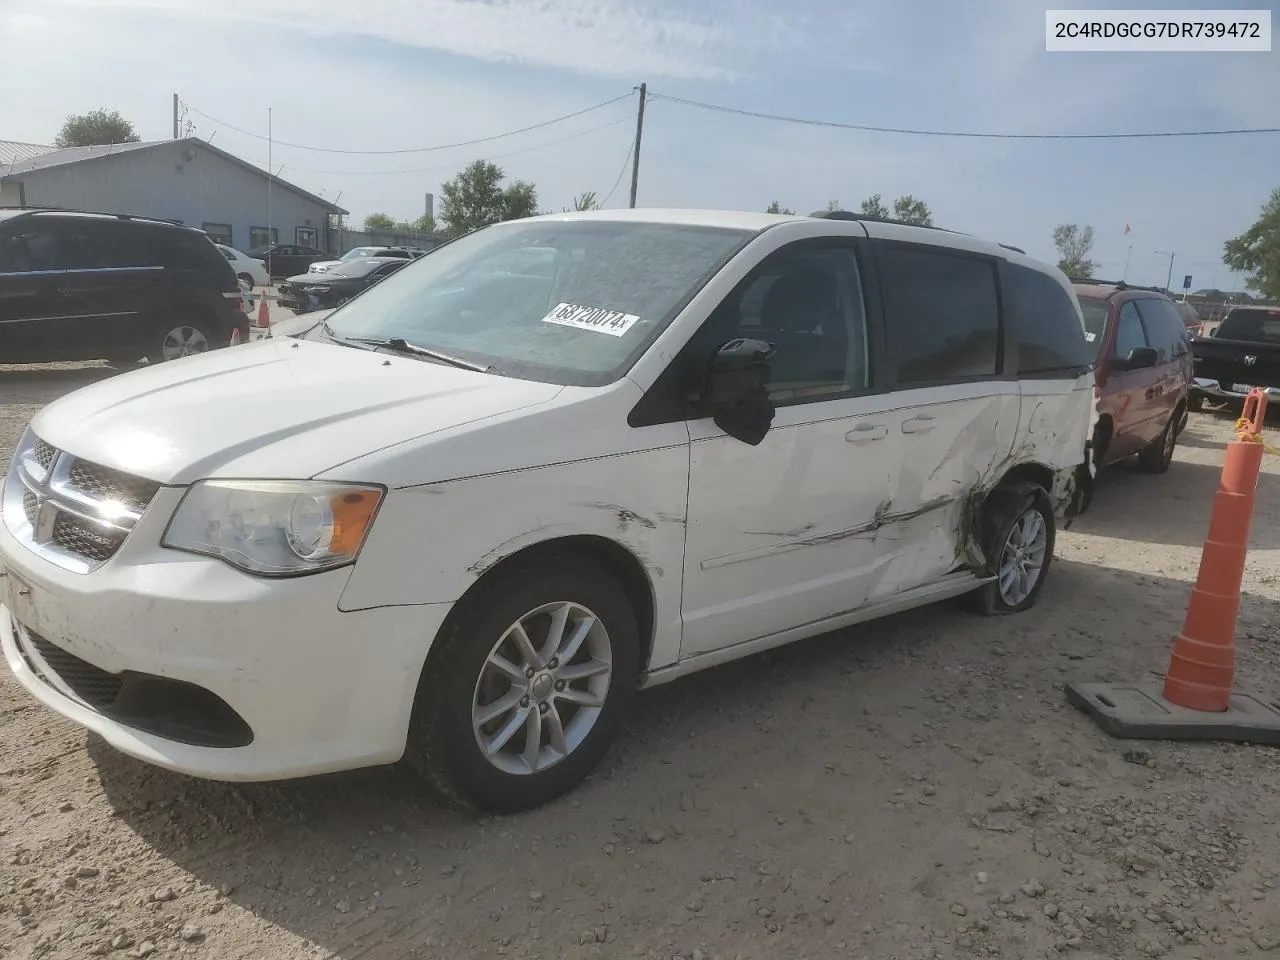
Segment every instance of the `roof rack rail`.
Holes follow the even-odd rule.
[[[1118,281],[1089,277],[1068,276],[1069,281],[1076,284],[1086,284],[1104,286],[1112,286],[1119,290],[1142,290],[1167,295],[1166,289],[1153,286],[1147,286],[1129,283],[1123,280]]]
[[[0,207],[0,209],[12,209],[23,210],[30,213],[65,213],[99,217],[107,217],[127,221],[149,222],[188,227],[179,219],[154,217],[142,215],[106,212],[64,207],[41,205],[43,206],[11,207]],[[189,229],[198,229],[193,227]]]
[[[1003,248],[1004,248],[1023,255],[1026,256],[1026,251],[1019,247],[1010,244],[1002,243],[997,244]]]
[[[814,212],[808,215],[813,218],[853,221],[875,222],[935,230],[965,236],[969,236],[958,231],[932,225],[924,225],[893,218],[852,212],[843,210],[825,210]]]

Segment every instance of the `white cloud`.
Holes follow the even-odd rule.
[[[813,21],[798,11],[782,14],[771,11],[769,4],[738,0],[720,4],[717,15],[694,16],[673,2],[670,7],[646,6],[635,0],[327,0],[68,0],[78,5],[99,9],[155,10],[201,20],[234,20],[250,27],[280,27],[315,36],[363,36],[416,48],[441,51],[492,61],[507,61],[606,76],[693,79],[732,79],[742,76],[751,64],[797,51],[815,33]],[[836,17],[836,32],[849,17]],[[820,51],[810,43],[811,56]]]

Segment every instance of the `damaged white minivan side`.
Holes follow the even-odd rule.
[[[1088,503],[1094,395],[1081,312],[1064,275],[1012,248],[949,232],[855,217],[637,210],[555,215],[499,224],[454,240],[331,312],[294,319],[289,335],[128,373],[72,393],[38,412],[16,450],[3,489],[0,535],[0,643],[12,672],[32,695],[132,756],[191,775],[228,780],[280,779],[398,761],[448,799],[495,811],[535,806],[571,788],[600,761],[638,689],[794,640],[955,596],[987,615],[1033,606],[1049,573],[1056,527]]]

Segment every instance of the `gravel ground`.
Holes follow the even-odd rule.
[[[1280,752],[1258,747],[1124,742],[1107,738],[1063,701],[1067,679],[1135,679],[1163,670],[1194,577],[1229,420],[1205,413],[1193,417],[1169,474],[1153,478],[1122,467],[1106,473],[1091,512],[1059,539],[1056,564],[1039,606],[1027,615],[991,620],[958,614],[950,604],[916,611],[725,667],[645,694],[627,737],[583,788],[545,809],[511,818],[467,818],[423,804],[393,772],[378,770],[281,785],[234,786],[183,779],[126,759],[29,700],[5,674],[0,680],[0,958],[183,955],[217,958],[702,958],[1080,958],[1280,956],[1280,807]],[[1238,631],[1240,689],[1274,693],[1280,594],[1280,465],[1266,458]],[[111,370],[82,367],[0,368],[0,464],[38,406]]]

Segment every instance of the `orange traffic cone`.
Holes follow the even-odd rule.
[[[265,299],[259,301],[259,308],[256,323],[256,327],[267,329],[270,325],[268,304]]]
[[[1219,488],[1215,496],[1209,530],[1181,634],[1176,639],[1162,687],[1140,684],[1069,683],[1066,687],[1067,698],[1113,736],[1149,739],[1229,740],[1280,744],[1280,707],[1272,701],[1232,692],[1235,660],[1235,632],[1251,517],[1264,449],[1261,434],[1267,407],[1266,392],[1256,387],[1248,395],[1235,439],[1228,443]]]
[[[241,343],[239,328],[233,328],[228,346],[234,346]]]
[[[1246,399],[1236,439],[1227,444],[1221,480],[1215,498],[1208,536],[1204,545],[1196,584],[1193,590],[1181,634],[1177,637],[1164,684],[1163,697],[1172,703],[1193,710],[1219,712],[1228,710],[1234,673],[1235,651],[1234,636],[1252,512],[1264,449],[1259,439],[1267,404],[1265,392],[1255,389]]]

